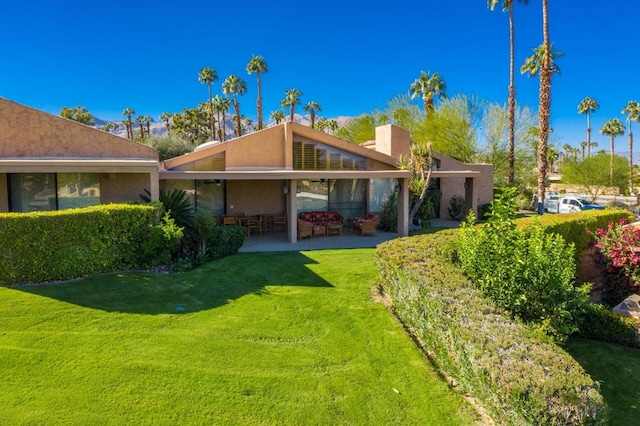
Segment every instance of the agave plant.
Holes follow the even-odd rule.
[[[160,189],[159,196],[159,200],[162,204],[165,210],[178,226],[185,228],[187,230],[191,229],[193,225],[195,216],[195,211],[192,203],[186,191],[178,189],[167,191]],[[151,202],[151,193],[145,188],[144,193],[139,195],[140,199],[145,202]]]

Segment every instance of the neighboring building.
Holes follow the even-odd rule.
[[[139,195],[146,189],[150,191],[154,199],[158,199],[158,154],[155,149],[64,118],[49,114],[0,98],[0,212],[21,212],[62,209],[108,203],[138,200]]]
[[[213,215],[251,216],[261,214],[286,215],[287,221],[288,240],[297,241],[296,218],[301,211],[338,211],[346,219],[381,211],[384,202],[393,191],[398,193],[398,235],[408,235],[409,194],[407,190],[410,173],[399,168],[399,156],[408,156],[411,142],[408,131],[393,125],[377,127],[375,141],[357,145],[303,125],[288,122],[224,142],[210,142],[187,154],[159,163],[156,149],[0,98],[0,211],[52,210],[113,202],[136,201],[145,189],[150,190],[153,200],[158,198],[159,188],[186,190],[196,207],[210,210]],[[471,165],[434,153],[435,167],[432,175],[443,194],[439,217],[448,218],[449,200],[455,195],[464,195],[470,209],[477,211],[478,205],[492,201],[493,168],[489,165]]]

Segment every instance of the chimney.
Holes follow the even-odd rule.
[[[410,154],[410,147],[411,143],[409,131],[405,129],[392,124],[381,126],[375,128],[375,150],[393,157],[399,159],[401,154],[404,158],[408,158]]]

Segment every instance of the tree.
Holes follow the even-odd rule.
[[[166,137],[151,136],[146,138],[143,143],[148,146],[150,146],[158,150],[160,162],[169,159],[191,152],[196,146],[195,144],[174,134],[172,134]]]
[[[510,54],[509,75],[510,81],[508,89],[509,94],[508,105],[509,135],[509,149],[508,158],[509,164],[508,181],[511,186],[515,183],[515,115],[516,95],[514,69],[515,47],[513,9],[514,0],[488,0],[488,6],[493,11],[498,4],[502,3],[502,9],[509,14],[509,28],[510,50]],[[518,0],[522,3],[527,4],[529,0]]]
[[[194,108],[190,109],[184,108],[182,113],[173,114],[172,119],[172,134],[179,138],[184,139],[195,145],[205,142],[209,136],[209,121],[206,112],[200,108]]]
[[[78,106],[73,108],[69,108],[65,106],[61,109],[60,114],[61,117],[69,119],[86,125],[93,126],[95,125],[95,121],[93,116],[89,112],[86,107],[82,106]]]
[[[294,120],[295,106],[300,104],[300,97],[302,96],[302,92],[294,88],[285,91],[285,95],[286,95],[284,99],[279,102],[284,109],[287,105],[289,107],[290,119],[291,123]]]
[[[625,158],[621,156],[614,156],[612,173],[608,170],[611,164],[609,154],[602,152],[585,158],[583,161],[569,161],[563,165],[562,172],[562,180],[567,184],[580,186],[582,192],[589,195],[592,202],[595,202],[598,196],[609,186],[625,187],[628,176],[627,163]]]
[[[257,81],[257,92],[258,92],[256,105],[257,111],[257,127],[260,131],[263,127],[262,100],[261,89],[261,74],[264,74],[268,72],[268,68],[267,64],[262,56],[253,55],[246,68],[248,73],[249,74],[256,73]]]
[[[400,158],[400,167],[411,172],[411,176],[409,180],[409,188],[411,195],[411,205],[408,220],[409,224],[413,223],[414,219],[427,195],[432,171],[432,151],[430,143],[415,143],[411,143],[409,159]]]
[[[311,124],[311,128],[314,128],[315,124],[315,120],[316,114],[317,111],[321,111],[321,107],[318,103],[314,101],[310,101],[305,105],[304,110],[304,111],[309,113],[310,115]]]
[[[420,75],[410,86],[409,90],[411,94],[411,98],[421,97],[423,100],[423,104],[425,116],[434,106],[434,98],[446,99],[446,84],[442,77],[436,72],[429,76],[428,73],[422,70]]]
[[[118,126],[116,123],[112,122],[107,122],[100,130],[107,132],[109,132],[109,133],[118,128]]]
[[[629,161],[629,190],[630,194],[634,194],[633,187],[633,142],[632,125],[632,121],[640,121],[640,103],[635,101],[628,101],[627,105],[623,109],[621,112],[623,114],[627,114],[628,128]]]
[[[147,115],[144,115],[143,117],[145,125],[146,125],[147,135],[149,137],[151,136],[150,127],[150,123],[154,122],[154,120],[151,116]]]
[[[564,55],[560,52],[552,53],[552,46],[549,40],[548,21],[548,0],[542,0],[543,6],[543,44],[534,50],[534,54],[526,59],[521,69],[521,73],[527,73],[531,76],[539,75],[540,80],[538,117],[539,127],[538,162],[538,179],[537,184],[538,214],[544,214],[545,187],[547,173],[547,157],[550,113],[551,109],[551,83],[553,72],[560,74],[560,70],[554,59]]]
[[[578,114],[585,114],[587,118],[587,152],[587,156],[591,156],[591,137],[590,114],[599,109],[599,104],[593,99],[587,96],[579,103],[578,108]]]
[[[167,130],[167,134],[171,133],[170,132],[170,119],[172,118],[172,114],[167,112],[163,112],[160,116],[160,119],[164,121]]]
[[[125,108],[127,109],[123,110],[122,115],[126,117],[125,125],[127,130],[127,138],[132,139],[133,139],[132,117],[134,114],[135,116],[135,111],[131,108]]]
[[[233,97],[233,105],[235,113],[236,127],[236,135],[237,137],[241,136],[241,120],[240,107],[237,97],[245,94],[247,90],[247,86],[245,81],[236,75],[231,75],[224,81],[222,86],[224,94],[228,96],[230,93]]]
[[[275,121],[277,126],[278,125],[279,125],[281,121],[285,120],[285,116],[284,112],[280,111],[272,111],[270,115],[270,119]]]
[[[327,121],[327,127],[331,132],[332,135],[336,133],[335,132],[338,128],[339,127],[337,121],[334,119],[330,119],[328,120]]]
[[[614,157],[614,137],[624,134],[624,126],[620,120],[616,118],[609,120],[603,125],[600,131],[601,134],[610,136],[610,164],[609,168],[610,178],[610,185],[613,185],[613,179]]]
[[[140,140],[144,139],[144,128],[143,126],[145,122],[145,117],[142,115],[140,115],[136,117],[135,121],[139,124],[140,134]]]
[[[585,158],[585,148],[589,145],[587,141],[583,141],[580,143],[581,151],[581,160],[584,160]]]
[[[231,105],[231,99],[216,95],[213,100],[214,110],[217,116],[217,120],[219,124],[218,129],[218,140],[222,141],[226,141],[226,113],[229,109]],[[220,114],[222,114],[222,120],[220,120]]]
[[[212,85],[218,78],[217,72],[213,69],[209,67],[204,67],[199,73],[198,78],[201,84],[207,84],[208,90],[208,97],[209,107],[208,109],[210,126],[210,130],[211,140],[215,139],[215,123],[213,115],[212,95],[211,88]]]

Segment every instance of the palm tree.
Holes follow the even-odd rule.
[[[256,106],[257,108],[257,121],[258,119],[257,129],[260,130],[263,128],[262,109],[261,81],[261,74],[267,73],[268,69],[267,64],[262,56],[253,55],[251,59],[246,68],[249,74],[256,73],[257,79],[257,91],[258,93]]]
[[[588,145],[588,143],[587,141],[583,141],[580,143],[581,151],[581,160],[584,160],[585,158],[585,149]]]
[[[207,84],[208,88],[208,92],[209,108],[208,107],[210,125],[211,139],[215,139],[215,124],[213,116],[212,96],[211,87],[212,85],[218,78],[217,72],[213,69],[209,67],[204,67],[199,73],[198,78],[201,84]]]
[[[127,117],[125,124],[127,131],[127,138],[129,139],[133,139],[132,118],[133,115],[135,115],[135,111],[131,108],[125,108],[127,109],[123,110],[122,115]]]
[[[446,99],[446,84],[440,75],[436,72],[429,76],[428,73],[422,70],[420,75],[411,85],[409,89],[412,99],[420,96],[423,100],[423,105],[425,114],[434,107],[434,98]]]
[[[587,120],[587,158],[592,154],[590,150],[591,146],[590,142],[591,142],[590,114],[594,112],[599,108],[599,104],[593,99],[589,97],[585,97],[578,105],[578,114],[586,114]]]
[[[236,135],[238,138],[241,134],[241,121],[240,106],[237,97],[245,94],[247,90],[247,86],[245,81],[236,75],[231,75],[224,81],[222,86],[224,95],[233,94],[233,104],[235,113],[236,125]]]
[[[331,134],[335,134],[334,133],[338,128],[339,127],[337,122],[335,119],[331,119],[327,121],[327,127],[331,132]]]
[[[633,101],[628,101],[627,105],[623,109],[621,112],[623,114],[627,114],[628,128],[629,159],[629,186],[630,194],[633,194],[633,146],[632,121],[640,121],[640,103]]]
[[[304,110],[306,112],[310,113],[311,127],[312,128],[314,128],[315,122],[316,113],[317,111],[321,111],[321,107],[318,103],[314,101],[310,101],[305,105]]]
[[[509,164],[508,181],[512,186],[515,182],[515,113],[516,97],[514,69],[515,48],[514,33],[513,8],[514,0],[488,0],[488,7],[493,11],[498,4],[502,3],[502,9],[509,14],[509,28],[510,50],[510,58],[509,75],[510,81],[508,89],[509,94],[508,107],[509,135],[509,147],[508,158]],[[529,0],[517,0],[526,5]]]
[[[145,122],[145,116],[141,115],[140,115],[136,117],[135,121],[139,124],[140,132],[140,138],[141,140],[144,139],[144,128],[143,126]]]
[[[620,120],[615,118],[606,122],[601,129],[600,133],[604,135],[608,135],[610,138],[610,185],[613,181],[614,151],[614,137],[624,134],[624,126]]]
[[[554,59],[564,55],[562,52],[552,52],[552,46],[549,41],[548,28],[548,11],[547,4],[548,0],[543,0],[543,30],[544,40],[543,45],[533,49],[534,53],[532,56],[526,58],[524,63],[521,67],[521,73],[527,73],[531,76],[539,75],[540,80],[539,97],[539,130],[538,135],[539,139],[538,148],[538,177],[537,182],[538,214],[544,214],[545,189],[548,162],[547,158],[548,144],[548,136],[550,132],[549,124],[551,101],[551,77],[554,72],[560,74],[560,70]]]
[[[150,129],[150,123],[154,122],[154,120],[151,116],[147,115],[145,115],[143,116],[144,120],[145,124],[146,124],[147,134],[148,137],[151,136]]]
[[[168,135],[170,132],[170,120],[172,116],[172,114],[167,112],[163,112],[160,116],[159,118],[165,122],[165,124],[167,131]]]
[[[285,120],[285,116],[284,112],[280,111],[273,111],[270,115],[270,119],[274,120],[276,123],[276,125],[279,125],[281,121]]]
[[[111,133],[110,132],[117,129],[118,127],[118,125],[116,123],[112,122],[107,122],[100,130]]]
[[[286,97],[280,102],[282,106],[289,106],[290,110],[290,120],[292,123],[294,119],[294,115],[295,105],[300,105],[300,97],[302,96],[302,92],[293,88],[285,91]]]
[[[213,99],[213,110],[216,114],[218,124],[218,140],[225,140],[226,128],[225,122],[226,120],[226,114],[231,104],[231,100],[223,97],[217,94]],[[220,114],[222,114],[222,121],[220,118]]]

